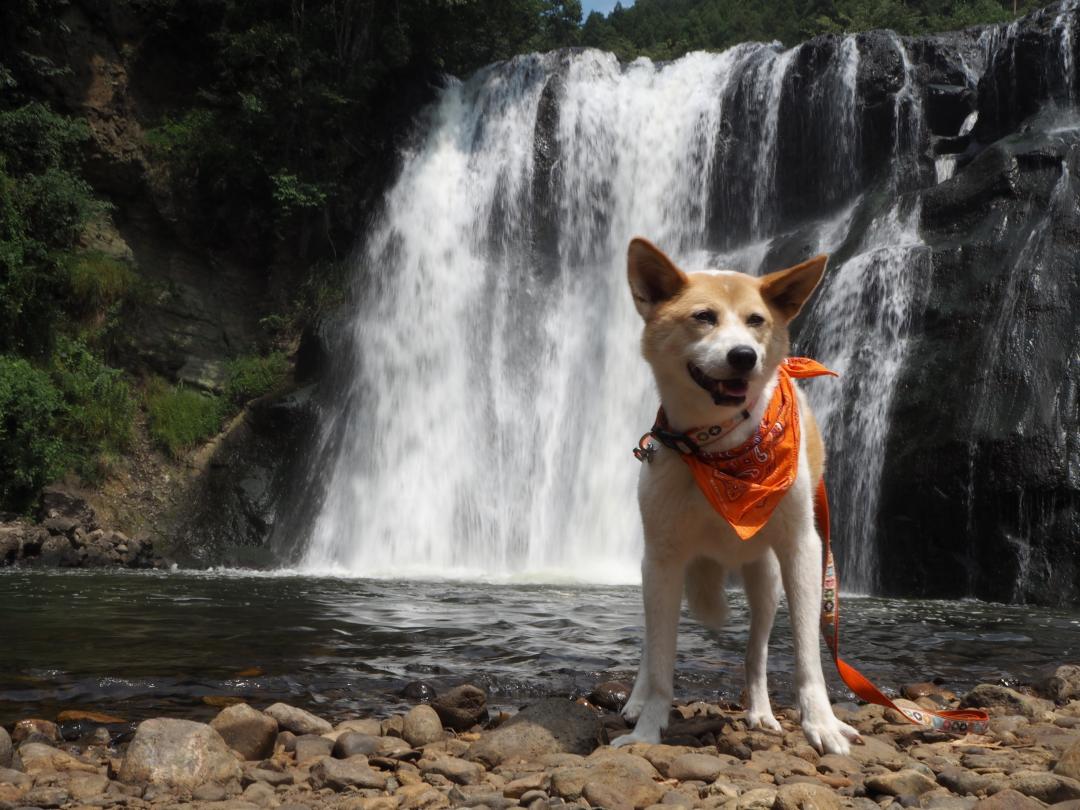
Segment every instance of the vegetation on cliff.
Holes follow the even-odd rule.
[[[719,49],[746,39],[795,41],[817,33],[885,26],[907,33],[997,21],[1024,9],[991,0],[939,3],[922,0],[782,0],[754,5],[728,0],[640,0],[605,17],[594,13],[582,24],[579,0],[91,0],[14,0],[0,5],[0,510],[28,511],[42,485],[71,471],[98,479],[131,447],[133,423],[143,423],[158,448],[178,458],[220,430],[228,416],[253,398],[281,387],[289,371],[288,351],[307,322],[341,300],[346,283],[341,269],[395,163],[393,156],[417,111],[446,73],[461,75],[522,52],[577,45],[604,47],[623,57],[673,58],[692,48]],[[131,329],[148,302],[183,298],[150,282],[144,268],[122,254],[104,251],[86,234],[144,204],[146,197],[184,249],[241,263],[256,277],[278,280],[259,320],[263,338],[255,345],[231,342],[220,379],[201,390],[181,381],[178,362],[147,359]],[[88,171],[101,152],[91,122],[67,85],[89,94],[79,43],[90,27],[115,47],[136,142],[124,144],[141,174],[132,180]]]

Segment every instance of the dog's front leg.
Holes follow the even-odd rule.
[[[668,721],[673,693],[673,679],[679,616],[685,571],[685,560],[667,555],[650,554],[648,541],[642,567],[642,586],[645,615],[645,638],[641,662],[633,691],[623,711],[624,717],[638,720],[633,732],[615,740],[613,744],[619,746],[640,742],[657,743]]]
[[[849,741],[859,740],[856,729],[836,719],[829,701],[821,664],[819,617],[821,598],[821,541],[812,524],[812,515],[808,515],[805,528],[775,549],[779,560],[791,618],[796,668],[796,684],[803,731],[809,742],[820,752],[846,755],[849,751]]]

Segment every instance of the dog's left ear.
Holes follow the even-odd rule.
[[[766,303],[777,310],[787,322],[791,321],[799,312],[819,283],[823,275],[828,257],[824,255],[819,255],[797,265],[765,275],[760,279],[760,292]]]

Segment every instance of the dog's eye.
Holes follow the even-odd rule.
[[[693,313],[693,318],[698,321],[710,325],[716,325],[717,321],[717,317],[715,312],[711,310],[701,310]]]
[[[746,325],[753,327],[757,327],[763,325],[765,322],[765,318],[757,313],[749,315],[746,319]]]

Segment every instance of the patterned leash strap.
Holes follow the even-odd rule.
[[[906,699],[893,700],[885,695],[857,670],[839,657],[839,583],[830,543],[829,508],[824,478],[817,487],[815,508],[817,519],[824,541],[824,558],[822,608],[822,630],[840,676],[849,689],[862,700],[896,710],[914,724],[954,734],[985,734],[988,728],[989,718],[986,712],[979,710],[930,711]]]

